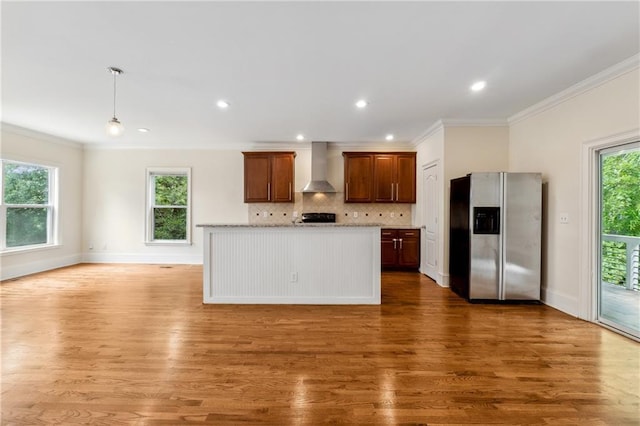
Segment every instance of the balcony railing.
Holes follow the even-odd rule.
[[[602,234],[602,281],[612,284],[624,287],[629,290],[640,291],[639,276],[640,278],[640,237],[604,234]]]

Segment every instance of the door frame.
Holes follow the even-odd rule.
[[[436,266],[435,277],[430,277],[440,285],[442,285],[442,275],[440,271],[441,265],[441,260],[439,257],[441,241],[440,222],[440,197],[439,182],[441,178],[440,163],[440,159],[436,159],[422,165],[421,183],[422,201],[421,210],[422,208],[421,223],[420,229],[421,231],[421,247],[420,272],[428,276],[425,272],[426,268],[426,257],[427,253],[426,244],[426,223],[427,205],[429,201],[426,196],[427,192],[424,184],[427,170],[435,167],[435,174],[438,181],[435,188],[434,200],[431,200],[435,203],[436,219],[436,237],[435,239],[436,251],[435,255],[436,259]]]
[[[578,318],[597,323],[598,311],[598,280],[599,274],[597,270],[599,263],[600,227],[599,220],[600,210],[599,195],[600,188],[599,175],[599,159],[600,151],[620,145],[640,140],[640,128],[629,131],[612,135],[594,140],[584,142],[582,146],[581,159],[581,180],[580,203],[581,207],[580,224],[580,263],[578,294]],[[598,322],[598,324],[610,328],[603,324]]]

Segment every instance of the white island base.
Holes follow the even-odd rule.
[[[197,225],[204,228],[204,263],[203,302],[210,304],[380,304],[380,226],[334,225],[301,225],[264,226],[246,225]]]

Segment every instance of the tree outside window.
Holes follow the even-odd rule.
[[[162,170],[148,170],[149,194],[148,231],[148,242],[189,242],[190,236],[189,206],[190,196],[189,192],[190,186],[188,169],[160,169]]]
[[[603,158],[601,166],[602,180],[602,233],[605,234],[634,237],[640,237],[640,188],[638,184],[640,180],[640,150],[608,155]],[[627,263],[625,243],[610,241],[602,241],[602,277],[603,281],[621,286],[625,285]]]
[[[2,212],[3,224],[2,228],[3,250],[8,250],[33,246],[52,244],[54,239],[53,226],[53,219],[55,200],[53,194],[55,168],[23,163],[2,160]]]

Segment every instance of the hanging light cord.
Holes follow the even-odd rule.
[[[116,75],[119,73],[112,69],[114,89],[113,100],[113,118],[116,118]]]

